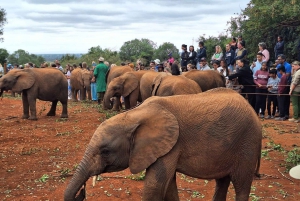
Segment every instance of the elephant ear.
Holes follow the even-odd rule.
[[[120,77],[125,78],[124,81],[124,88],[122,96],[125,97],[126,97],[136,89],[139,87],[139,82],[137,78],[134,74],[130,73],[126,73]]]
[[[14,72],[17,80],[16,81],[16,82],[12,88],[12,91],[16,92],[20,92],[26,89],[28,89],[34,85],[35,79],[33,75],[27,70],[17,70]]]
[[[165,108],[159,104],[150,102],[150,104],[147,104],[142,107],[137,108],[128,112],[127,116],[129,119],[135,119],[134,122],[138,122],[138,124],[131,124],[134,125],[139,125],[134,127],[134,132],[131,132],[131,147],[130,152],[129,165],[130,171],[134,174],[138,173],[146,169],[152,164],[160,157],[165,155],[173,148],[176,143],[178,139],[179,133],[179,127],[178,122],[175,116]]]
[[[155,96],[157,93],[157,91],[161,83],[162,79],[162,78],[165,76],[161,74],[157,76],[156,76],[153,81],[152,90],[152,96]]]

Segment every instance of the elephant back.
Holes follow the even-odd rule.
[[[124,73],[133,71],[133,69],[131,67],[127,66],[115,66],[111,68],[107,71],[106,78],[107,87],[108,85],[111,81],[111,80],[124,74]]]

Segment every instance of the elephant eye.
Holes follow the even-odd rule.
[[[101,151],[101,155],[103,156],[107,156],[111,153],[110,152],[108,149],[104,149]]]

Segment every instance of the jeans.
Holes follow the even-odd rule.
[[[292,104],[293,108],[293,117],[294,119],[298,119],[300,115],[299,112],[300,114],[299,108],[300,110],[300,92],[297,92],[293,91],[291,97]]]
[[[276,111],[276,107],[278,107],[278,105],[277,96],[275,94],[269,93],[271,95],[268,95],[267,100],[267,109],[268,115],[276,116],[275,115]],[[271,103],[273,104],[272,111],[271,110]]]
[[[278,101],[279,113],[279,117],[288,117],[288,111],[285,109],[287,109],[287,105],[289,105],[289,103],[290,102],[286,101],[290,99],[288,98],[289,96],[285,94],[280,94],[282,95],[278,95]]]
[[[260,88],[256,88],[255,93],[257,93],[256,95],[255,110],[258,115],[259,113],[260,108],[261,110],[261,114],[263,114],[264,115],[266,107],[267,90],[267,89]]]
[[[229,65],[228,68],[230,71],[232,75],[234,68],[234,66],[233,65]]]
[[[92,100],[95,101],[97,100],[97,90],[96,83],[91,83],[91,92]]]

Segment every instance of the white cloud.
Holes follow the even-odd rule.
[[[18,0],[13,2],[7,1],[0,6],[7,11],[7,17],[8,23],[4,28],[4,42],[0,44],[11,53],[18,49],[23,49],[31,53],[86,53],[89,48],[95,46],[99,45],[103,48],[109,48],[117,50],[122,46],[124,42],[137,38],[147,38],[155,42],[159,45],[165,42],[173,42],[180,50],[180,45],[184,43],[190,45],[194,37],[195,41],[199,36],[203,34],[216,36],[225,30],[227,22],[233,14],[238,12],[245,7],[249,0],[235,0],[231,1],[213,0],[195,1],[197,0],[166,0],[162,1],[158,0],[146,1],[145,0],[135,1],[131,0],[127,1],[115,0],[116,1],[102,0],[95,1],[91,0],[63,0]]]

